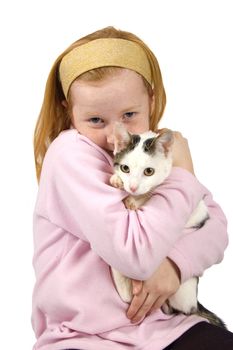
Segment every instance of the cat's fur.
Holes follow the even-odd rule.
[[[123,188],[130,194],[124,202],[128,209],[136,210],[140,207],[149,199],[154,188],[162,183],[167,178],[171,171],[172,167],[172,155],[171,148],[173,141],[173,134],[170,130],[166,130],[160,134],[149,131],[139,135],[133,135],[128,133],[121,123],[116,125],[113,135],[114,141],[114,173],[109,181],[114,187]],[[197,300],[197,292],[198,278],[194,277],[185,282],[181,285],[176,293],[169,298],[162,308],[165,313],[180,312],[187,314],[200,314],[209,319],[211,323],[225,327],[224,323],[214,314],[205,309]],[[114,282],[117,290],[123,301],[128,302],[132,301],[132,286],[131,279],[124,276],[117,270],[111,268]],[[208,218],[208,210],[203,200],[201,200],[188,221],[185,227],[201,227]]]

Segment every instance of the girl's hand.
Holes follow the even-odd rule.
[[[132,280],[133,288],[133,293],[134,295],[129,308],[127,311],[127,317],[134,323],[139,321],[147,315],[153,311],[161,307],[168,298],[177,291],[180,285],[180,275],[179,270],[175,263],[166,257],[159,267],[150,278],[146,281],[140,281]]]
[[[174,136],[174,142],[172,146],[173,164],[173,166],[180,167],[181,167],[189,171],[194,175],[194,171],[192,159],[187,139],[183,137],[181,133],[176,131],[173,132]]]

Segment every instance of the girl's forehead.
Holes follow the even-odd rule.
[[[136,100],[147,92],[146,88],[140,75],[133,71],[124,69],[117,74],[106,78],[100,81],[92,81],[76,80],[72,85],[70,90],[72,99],[78,98],[79,100],[84,99],[91,102],[96,101],[103,98],[107,99],[113,97],[116,99],[122,96],[126,99],[131,99]]]

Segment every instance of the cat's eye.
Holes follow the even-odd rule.
[[[144,175],[148,176],[152,176],[154,174],[155,170],[154,169],[149,167],[150,168],[146,168],[144,171]]]
[[[121,171],[125,173],[129,173],[130,171],[129,167],[126,165],[120,165],[120,167]]]

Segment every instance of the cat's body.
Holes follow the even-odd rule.
[[[115,128],[114,173],[110,180],[111,184],[115,187],[124,188],[130,195],[126,198],[124,202],[127,208],[135,210],[142,206],[150,197],[153,190],[165,180],[171,172],[172,166],[172,157],[171,146],[173,142],[173,134],[169,130],[159,135],[151,131],[138,135],[130,135],[120,124]],[[202,306],[198,303],[197,296],[198,277],[193,277],[181,285],[176,293],[169,298],[162,308],[165,313],[170,313],[176,311],[188,314],[200,314],[200,310]],[[128,302],[132,301],[131,279],[122,275],[120,272],[112,268],[112,274],[115,285],[118,292],[123,301]],[[208,218],[208,211],[204,201],[200,201],[199,204],[192,214],[185,227],[201,227]],[[219,323],[224,326],[221,320],[216,316],[217,320],[214,324]],[[211,315],[215,315],[209,312]]]

